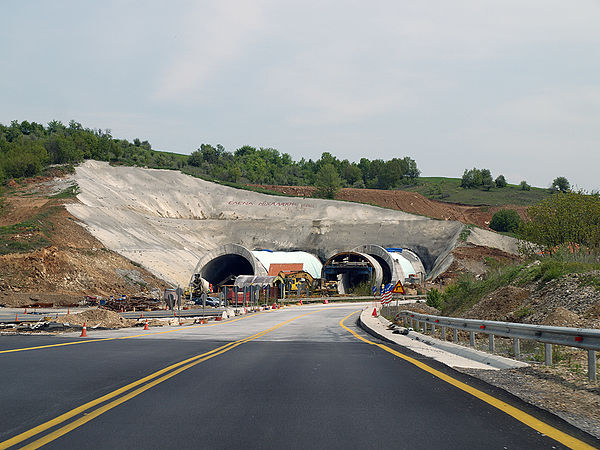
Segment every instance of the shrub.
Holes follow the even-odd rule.
[[[490,223],[490,228],[496,231],[503,232],[509,232],[513,233],[517,231],[522,221],[520,217],[516,211],[511,209],[504,209],[499,211],[494,214]]]
[[[565,245],[570,246],[572,252],[596,250],[600,249],[600,210],[600,198],[596,195],[588,195],[582,192],[571,192],[563,193],[557,192],[549,198],[538,204],[528,209],[528,216],[532,219],[524,223],[519,232],[521,238],[539,246],[549,252],[554,252],[557,246]]]
[[[426,295],[426,304],[431,307],[433,307],[437,309],[440,309],[443,303],[442,295],[438,289],[434,288],[433,287]]]
[[[520,189],[525,191],[529,191],[531,188],[529,184],[524,180],[520,182]]]

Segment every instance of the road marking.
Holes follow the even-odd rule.
[[[363,337],[344,325],[344,321],[361,310],[350,313],[339,321],[339,325],[360,340],[368,344],[376,346],[412,364],[446,382],[474,396],[509,415],[533,429],[551,438],[572,449],[592,449],[595,448],[582,441],[561,431],[525,412],[484,392],[458,380],[442,372],[435,369],[420,361],[399,352],[383,344],[379,344]]]
[[[238,346],[256,339],[300,318],[322,311],[324,309],[320,309],[297,316],[253,335],[224,345],[205,353],[192,357],[169,366],[131,383],[116,390],[71,410],[59,416],[0,443],[0,449],[5,449],[29,439],[74,417],[79,415],[92,408],[116,397],[125,394],[109,403],[94,410],[50,433],[23,447],[29,449],[38,448],[58,438],[104,413],[172,377],[200,363],[233,349]],[[124,394],[128,391],[145,383],[146,384],[131,392]]]
[[[32,347],[4,350],[0,351],[0,354],[12,353],[16,352],[34,350],[56,347],[75,345],[79,344],[103,341],[120,340],[148,336],[153,336],[187,330],[198,328],[229,324],[235,322],[255,316],[259,314],[263,314],[265,312],[260,312],[254,314],[223,322],[211,324],[198,325],[194,326],[152,333],[139,334],[128,336],[107,338],[91,339],[65,343],[53,344]]]

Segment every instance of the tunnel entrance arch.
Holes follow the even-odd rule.
[[[268,274],[262,264],[255,258],[250,250],[238,244],[228,244],[209,252],[199,261],[194,271],[193,278],[195,274],[199,274],[203,278],[213,285],[218,286],[225,284],[232,284],[234,279],[239,275],[255,275],[264,276]]]
[[[394,276],[394,261],[390,254],[386,250],[386,249],[378,245],[368,244],[354,248],[352,251],[367,254],[377,260],[382,269],[382,283],[387,284],[398,280]]]
[[[373,286],[379,287],[382,283],[383,277],[383,272],[381,266],[377,260],[368,254],[351,251],[338,253],[329,258],[323,266],[322,277],[325,281],[337,281],[338,285],[338,292],[342,294],[350,293],[356,288],[363,284],[367,284],[369,288]]]

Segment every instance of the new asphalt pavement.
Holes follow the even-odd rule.
[[[93,448],[506,448],[553,448],[598,446],[598,441],[553,416],[524,403],[509,394],[393,344],[385,343],[363,332],[356,323],[360,307],[355,304],[294,307],[248,315],[205,325],[129,330],[97,331],[82,339],[76,335],[46,336],[0,336],[0,447]]]

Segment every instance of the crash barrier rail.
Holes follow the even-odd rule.
[[[515,357],[520,356],[520,339],[529,340],[544,344],[544,361],[547,366],[552,365],[552,345],[559,345],[578,348],[587,350],[588,356],[588,378],[596,381],[596,351],[600,351],[600,330],[581,328],[558,327],[505,322],[448,317],[429,315],[403,310],[394,315],[390,307],[386,307],[391,311],[386,312],[384,306],[382,313],[403,320],[405,326],[416,328],[415,323],[427,333],[429,328],[434,333],[436,328],[440,327],[442,340],[446,340],[446,329],[453,329],[453,343],[458,341],[458,330],[468,331],[470,336],[470,346],[475,347],[475,333],[487,334],[489,338],[489,351],[495,352],[495,336],[511,338],[513,342],[513,352]]]

